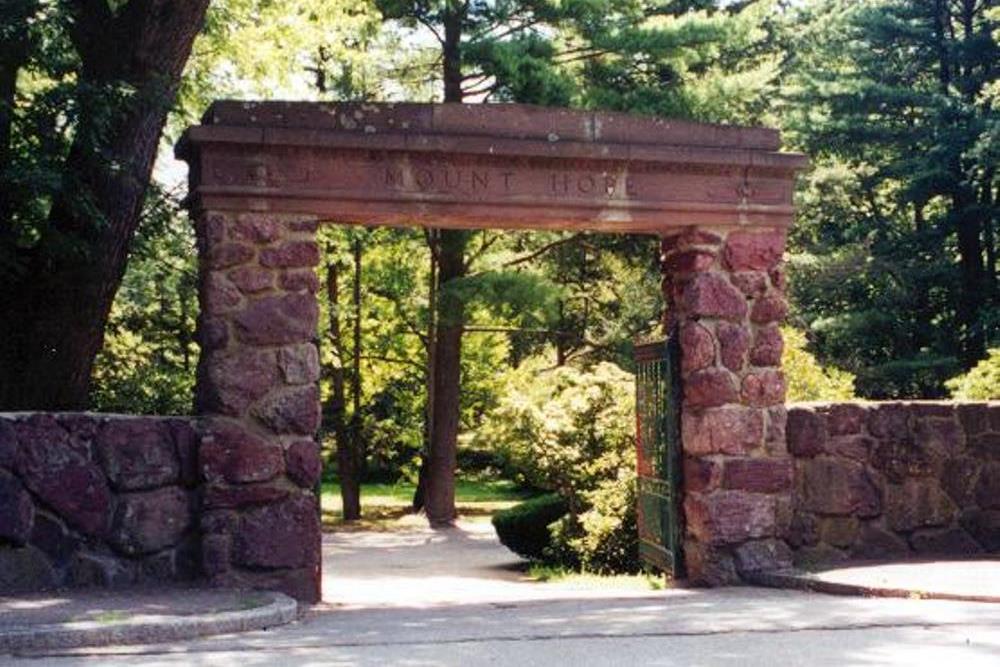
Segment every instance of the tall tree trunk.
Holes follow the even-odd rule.
[[[85,107],[64,165],[65,181],[53,204],[44,236],[24,257],[24,277],[0,287],[2,357],[0,361],[0,409],[79,409],[87,406],[93,362],[101,347],[108,315],[122,278],[148,186],[162,130],[195,37],[203,22],[208,0],[179,3],[166,0],[127,3],[114,13],[107,3],[76,3],[71,37],[84,65],[77,74],[81,90],[109,90],[125,82],[137,92],[112,110],[108,123]]]
[[[326,287],[329,305],[329,339],[338,362],[330,370],[331,394],[324,411],[332,426],[337,446],[337,466],[340,485],[344,521],[354,521],[360,518],[360,481],[352,449],[352,441],[346,418],[346,399],[344,366],[345,354],[341,330],[339,310],[339,268],[334,261],[327,266]]]
[[[469,233],[462,230],[439,230],[438,235],[438,293],[437,326],[434,344],[433,367],[434,398],[431,415],[431,444],[427,462],[424,503],[429,523],[434,527],[452,526],[456,517],[455,498],[455,471],[457,460],[457,443],[460,409],[461,349],[464,320],[464,304],[460,295],[449,288],[452,282],[466,276],[465,251]],[[461,77],[462,63],[460,50],[464,5],[460,0],[449,0],[443,21],[444,25],[443,61],[444,101],[448,103],[462,103]]]
[[[989,296],[988,284],[985,278],[985,272],[981,234],[982,223],[973,199],[964,190],[953,198],[954,213],[956,223],[961,276],[961,291],[958,307],[958,318],[963,330],[961,341],[961,360],[965,368],[970,368],[986,355],[986,339],[984,326],[980,319],[981,306]]]
[[[437,319],[438,271],[438,229],[428,229],[425,234],[430,254],[430,261],[428,283],[428,313],[427,330],[425,343],[426,351],[425,377],[426,395],[424,439],[417,484],[412,503],[412,512],[418,512],[424,509],[429,459],[433,438],[435,391],[434,377],[436,344]]]

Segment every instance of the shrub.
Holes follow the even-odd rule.
[[[823,367],[813,355],[806,350],[806,336],[800,331],[790,327],[783,327],[784,351],[782,357],[782,362],[787,384],[787,400],[791,402],[802,401],[824,401],[847,400],[854,398],[854,377],[851,373],[832,367]]]
[[[965,400],[993,400],[1000,399],[1000,348],[993,348],[988,351],[988,356],[966,373],[953,378],[947,381],[946,385],[951,392],[953,398]]]
[[[568,506],[565,500],[557,494],[547,494],[518,504],[508,509],[494,513],[492,523],[500,540],[507,548],[524,557],[534,560],[542,560],[551,546],[552,539],[549,526],[563,517],[568,512]]]

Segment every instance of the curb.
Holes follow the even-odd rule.
[[[941,600],[993,603],[1000,603],[1000,596],[986,595],[974,595],[872,586],[868,586],[830,581],[821,579],[812,574],[796,570],[779,570],[775,571],[757,571],[744,574],[744,579],[750,583],[764,587],[808,591],[845,596]]]
[[[31,650],[48,650],[106,646],[163,643],[193,639],[210,635],[238,633],[264,629],[289,623],[298,617],[298,605],[295,600],[281,593],[266,593],[270,600],[265,604],[249,609],[180,616],[154,616],[113,623],[105,623],[92,621],[70,622],[0,629],[0,654]]]

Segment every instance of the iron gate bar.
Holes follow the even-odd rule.
[[[679,347],[676,335],[666,339],[635,346],[636,374],[637,459],[637,505],[640,557],[644,562],[677,578],[684,576],[679,505],[679,491],[681,482],[679,411],[680,388],[679,381]]]

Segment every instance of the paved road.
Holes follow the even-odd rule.
[[[799,592],[744,588],[704,591],[680,590],[645,592],[538,585],[520,581],[507,556],[483,531],[468,527],[465,532],[442,535],[417,530],[402,534],[332,536],[326,541],[329,603],[298,623],[271,631],[201,640],[180,646],[149,646],[73,655],[37,655],[8,660],[12,665],[96,665],[112,667],[210,666],[425,665],[741,665],[923,665],[1000,666],[1000,604],[913,600],[846,598]]]

